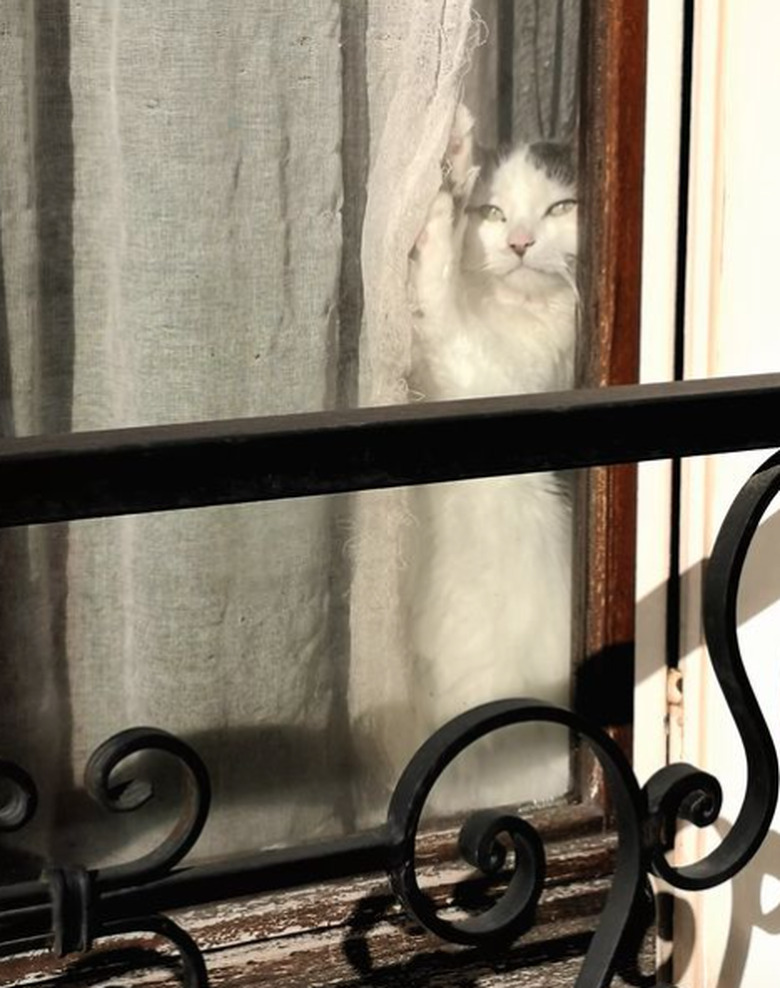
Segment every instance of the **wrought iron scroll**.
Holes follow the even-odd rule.
[[[639,920],[647,875],[651,870],[679,889],[702,890],[727,880],[743,868],[759,848],[769,828],[778,797],[778,762],[772,739],[746,674],[737,639],[736,595],[748,547],[766,509],[780,487],[780,453],[769,459],[746,483],[726,516],[707,567],[704,606],[705,633],[713,667],[745,748],[748,771],[746,794],[737,819],[718,847],[699,862],[677,868],[667,860],[680,819],[704,828],[718,819],[722,791],[716,778],[686,763],[662,767],[641,790],[624,754],[604,732],[569,710],[531,699],[498,700],[468,711],[442,727],[422,745],[399,780],[383,827],[327,844],[267,852],[214,866],[177,867],[196,843],[209,815],[210,789],[207,770],[193,749],[167,732],[148,727],[123,731],[99,747],[87,764],[86,788],[101,805],[114,812],[136,811],[154,796],[150,782],[139,779],[117,783],[115,770],[131,755],[153,750],[169,754],[181,765],[186,784],[179,820],[157,848],[134,862],[102,869],[50,867],[39,881],[0,886],[0,943],[16,950],[47,945],[60,954],[88,951],[99,937],[144,931],[166,938],[180,953],[186,988],[207,988],[208,978],[202,953],[190,936],[163,913],[174,908],[383,870],[409,913],[435,935],[457,944],[492,946],[512,942],[531,926],[543,886],[546,859],[541,839],[529,822],[506,810],[483,809],[471,815],[461,828],[460,847],[465,860],[488,876],[505,867],[507,842],[513,853],[508,884],[502,896],[481,913],[456,918],[433,902],[417,882],[415,854],[416,837],[425,802],[435,782],[453,759],[481,737],[514,723],[545,722],[563,726],[588,741],[603,769],[615,811],[618,845],[615,873],[606,905],[576,981],[577,988],[604,988],[612,982],[619,948]],[[0,760],[0,831],[18,830],[32,818],[37,800],[35,784],[22,767]]]
[[[746,674],[737,638],[737,596],[741,574],[750,543],[765,511],[780,488],[780,454],[773,455],[748,479],[726,515],[707,565],[704,590],[704,631],[712,665],[745,749],[748,779],[743,803],[737,819],[720,845],[700,862],[680,868],[672,868],[664,857],[673,840],[675,818],[688,820],[701,827],[715,821],[720,810],[721,792],[717,779],[688,765],[674,765],[661,769],[646,784],[651,819],[657,827],[652,863],[653,871],[679,889],[702,890],[724,882],[742,869],[757,851],[770,827],[778,797],[778,761],[772,738]]]
[[[4,788],[5,798],[0,804],[0,832],[10,832],[21,828],[34,816],[37,806],[38,795],[36,787],[30,775],[15,763],[0,759],[0,783]]]
[[[50,949],[59,957],[89,951],[97,938],[144,932],[166,939],[179,951],[186,988],[203,988],[208,982],[203,956],[188,933],[167,917],[160,914],[111,916],[109,892],[143,886],[170,873],[194,846],[207,820],[210,802],[210,782],[204,763],[192,748],[170,733],[154,728],[135,728],[118,733],[99,746],[88,761],[85,773],[85,788],[95,801],[111,812],[133,812],[153,800],[155,789],[150,780],[133,778],[121,782],[111,781],[115,771],[129,756],[159,751],[175,758],[184,769],[185,787],[180,816],[170,832],[156,848],[134,861],[101,869],[77,867],[50,867],[44,871],[41,882],[0,888],[0,933],[11,939],[15,909],[24,917],[25,905],[35,906],[41,898],[41,885],[47,890],[51,917]],[[12,763],[0,761],[0,778],[11,784],[10,797],[0,809],[0,829],[18,829],[34,817],[37,799],[36,789],[28,773]],[[23,940],[26,947],[35,941]]]
[[[185,768],[185,795],[180,816],[170,833],[156,848],[136,861],[99,870],[95,879],[106,889],[132,885],[142,885],[171,871],[186,855],[196,843],[208,817],[211,788],[208,774],[204,764],[192,748],[171,734],[154,728],[138,728],[124,731],[112,737],[95,751],[89,760],[85,774],[85,787],[92,797],[105,808],[113,812],[135,811],[154,797],[154,787],[149,781],[136,779],[112,786],[111,776],[120,763],[134,754],[158,751],[173,756]]]
[[[495,869],[496,839],[501,831],[510,834],[517,852],[514,872],[505,895],[485,913],[455,923],[441,918],[431,900],[420,890],[415,873],[415,840],[417,827],[425,800],[437,778],[458,753],[484,735],[508,725],[527,722],[551,722],[568,727],[589,740],[604,770],[616,808],[619,841],[613,885],[600,923],[576,983],[583,986],[608,985],[612,975],[615,959],[644,880],[644,856],[642,842],[643,799],[633,772],[618,746],[602,731],[570,711],[540,701],[521,699],[491,702],[460,715],[434,734],[415,755],[394,792],[389,809],[389,824],[401,857],[389,873],[394,888],[416,920],[442,938],[453,942],[473,945],[512,941],[533,923],[533,913],[542,888],[544,861],[540,838],[527,822],[510,814],[479,813],[467,820],[461,832],[461,845],[472,862],[488,873]]]

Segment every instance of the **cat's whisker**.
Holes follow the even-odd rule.
[[[573,294],[576,306],[579,307],[581,303],[581,298],[577,281],[574,271],[568,266],[564,266],[561,270],[561,275],[566,282],[572,293]]]

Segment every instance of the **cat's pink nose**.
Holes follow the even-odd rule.
[[[508,242],[510,247],[518,256],[522,258],[526,252],[535,242],[531,235],[522,229],[518,229],[511,232]]]

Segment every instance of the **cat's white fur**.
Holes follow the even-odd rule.
[[[573,267],[577,246],[576,192],[572,185],[547,173],[529,147],[518,147],[489,174],[481,174],[474,163],[473,122],[466,109],[459,108],[448,153],[449,178],[433,203],[410,264],[410,285],[415,321],[414,354],[410,385],[425,401],[567,389],[573,386],[576,308]],[[528,695],[568,704],[570,680],[571,506],[561,479],[549,473],[430,486],[414,492],[416,550],[409,574],[409,617],[419,704],[425,712],[425,731],[432,731],[454,715],[489,699]],[[568,739],[557,729],[524,729],[515,736],[485,742],[441,790],[435,804],[440,813],[479,804],[503,804],[560,795],[568,784]]]

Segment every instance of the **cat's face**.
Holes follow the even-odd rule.
[[[519,148],[499,164],[490,178],[477,185],[468,210],[468,222],[464,245],[464,262],[467,269],[485,272],[520,288],[539,275],[559,276],[571,281],[577,250],[577,207],[574,175],[565,150],[553,145],[533,145]]]

